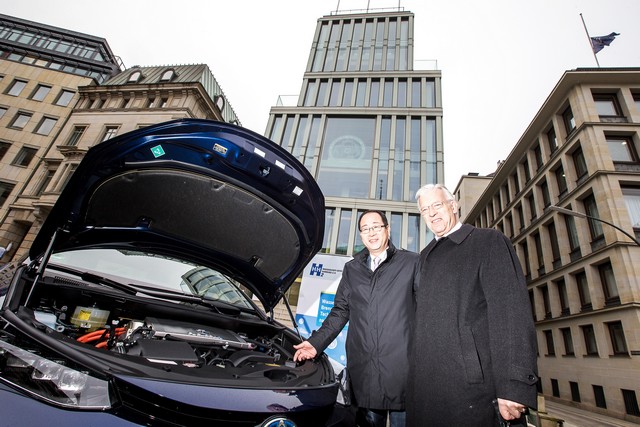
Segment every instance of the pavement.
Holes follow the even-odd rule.
[[[546,400],[545,405],[546,411],[549,416],[564,420],[563,427],[638,427],[640,424],[584,410],[552,401]]]

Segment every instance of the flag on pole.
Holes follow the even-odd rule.
[[[621,34],[613,32],[608,35],[595,37],[590,37],[592,48],[595,55],[600,51],[606,46],[610,45],[616,37]]]

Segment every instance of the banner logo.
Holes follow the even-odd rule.
[[[319,264],[313,263],[312,264],[310,271],[310,275],[312,276],[315,275],[321,277],[323,276],[323,264]]]

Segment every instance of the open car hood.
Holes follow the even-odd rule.
[[[53,252],[83,248],[133,248],[173,256],[216,267],[252,290],[268,311],[272,309],[321,246],[324,230],[324,196],[308,170],[289,153],[269,140],[251,131],[226,123],[196,119],[182,119],[147,127],[118,136],[89,149],[47,217],[30,250],[31,260],[43,257],[50,245]]]

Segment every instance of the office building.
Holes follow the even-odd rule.
[[[209,119],[241,124],[208,66],[204,64],[171,66],[136,66],[123,70],[104,39],[0,14],[0,130],[0,247],[12,246],[1,258],[2,264],[18,260],[27,253],[32,241],[68,179],[89,148],[114,136],[148,125],[185,117]]]
[[[484,191],[463,219],[478,227],[492,227],[504,232],[513,242],[525,273],[536,324],[539,352],[540,390],[545,398],[640,423],[638,400],[640,390],[640,217],[640,68],[607,69],[607,68],[569,70],[563,75],[507,158],[501,163]],[[455,191],[457,198],[465,184],[460,184]],[[555,206],[565,209],[564,213],[555,210]],[[464,177],[462,181],[476,177]]]
[[[391,238],[396,246],[416,251],[424,247],[431,238],[419,215],[414,194],[422,184],[444,180],[443,159],[441,73],[430,63],[426,65],[416,59],[413,42],[414,15],[397,8],[388,10],[335,12],[318,20],[299,94],[290,106],[282,102],[271,109],[266,136],[296,155],[315,176],[326,198],[326,227],[322,252],[350,256],[362,249],[357,222],[358,215],[365,209],[376,209],[386,212],[391,225]]]

